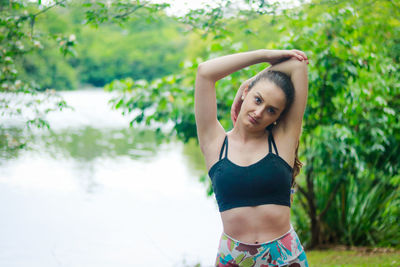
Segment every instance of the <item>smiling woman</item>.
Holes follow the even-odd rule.
[[[301,164],[297,158],[298,141],[301,133],[301,125],[307,99],[307,56],[300,50],[258,50],[221,57],[199,64],[196,80],[195,93],[195,109],[197,130],[200,146],[204,156],[222,220],[223,230],[220,240],[215,266],[308,266],[304,249],[290,221],[291,187],[294,183],[294,177],[298,174]],[[238,90],[231,111],[234,128],[226,133],[217,119],[217,112],[215,82],[242,68],[261,62],[268,62],[272,65],[254,77],[245,82]]]

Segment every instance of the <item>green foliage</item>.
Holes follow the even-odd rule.
[[[96,1],[90,2],[84,1],[80,6],[88,9],[85,11],[86,17],[86,23],[93,25],[97,27],[101,24],[108,22],[117,23],[121,26],[130,19],[130,15],[139,13],[141,10],[145,10],[145,14],[147,15],[146,20],[148,22],[153,22],[157,20],[156,16],[160,14],[157,12],[171,5],[165,3],[161,4],[152,4],[147,1],[138,1]]]
[[[87,83],[99,86],[103,86],[115,79],[120,79],[131,77],[134,79],[144,79],[150,81],[156,78],[171,74],[179,71],[179,61],[183,60],[183,55],[179,52],[185,45],[185,41],[179,34],[179,26],[168,18],[160,16],[159,20],[149,25],[142,19],[138,19],[126,24],[124,29],[117,28],[114,26],[104,26],[100,29],[96,30],[86,27],[77,35],[82,45],[78,48],[79,57],[76,63],[79,67],[80,79],[82,83]]]
[[[115,80],[104,88],[108,91],[117,90],[121,92],[120,96],[111,100],[113,107],[122,109],[123,115],[134,111],[138,111],[136,115],[131,121],[130,125],[144,123],[149,126],[153,121],[164,123],[173,122],[176,131],[179,137],[186,141],[191,137],[195,135],[194,110],[193,111],[194,100],[192,96],[192,87],[184,84],[184,77],[171,75],[161,79],[157,79],[150,83],[145,80],[141,80],[135,81],[130,78],[123,80]],[[156,131],[161,131],[160,125]]]
[[[1,95],[0,102],[0,112],[2,117],[11,117],[15,115],[29,114],[30,117],[26,118],[26,126],[29,130],[32,126],[39,128],[49,128],[49,125],[45,118],[47,113],[69,107],[64,100],[54,94],[54,91],[47,90],[41,96],[37,92],[42,88],[34,81],[25,78],[24,72],[19,67],[19,63],[22,57],[42,47],[40,36],[34,32],[33,28],[36,17],[42,13],[24,1],[12,1],[7,7],[3,6],[0,11],[0,91]],[[2,141],[0,145],[6,151],[14,151],[24,148],[26,144],[23,137],[8,128],[2,123]],[[68,50],[69,46],[64,46],[63,49]]]
[[[76,89],[82,83],[89,83],[100,86],[115,79],[128,76],[143,77],[150,79],[168,74],[178,69],[180,55],[176,52],[185,44],[178,38],[173,42],[166,42],[165,39],[178,37],[178,30],[176,24],[172,25],[169,19],[159,11],[169,5],[153,4],[143,1],[111,1],[111,8],[101,1],[88,3],[76,2],[68,3],[68,10],[56,8],[65,6],[66,0],[60,0],[43,6],[40,0],[36,3],[22,0],[20,1],[0,2],[0,94],[0,109],[2,117],[25,116],[25,127],[51,128],[44,116],[52,111],[70,107],[54,90]],[[100,22],[126,23],[130,34],[129,38],[122,39],[123,32],[110,26],[105,29],[103,37],[96,40],[95,29],[91,28],[90,40],[83,38],[88,31],[88,27],[81,31],[83,18],[86,22],[97,27]],[[6,150],[11,147],[24,147],[23,138],[14,135],[11,130],[4,134],[10,142],[3,142],[1,147]],[[149,24],[149,17],[153,17],[155,24],[143,31],[143,25]],[[94,51],[88,59],[86,51]],[[80,40],[80,48],[75,49],[78,40]],[[110,34],[114,34],[115,38],[109,41]],[[128,24],[127,20],[132,18],[136,20]],[[107,49],[109,53],[100,58]],[[97,64],[89,64],[97,59]],[[140,33],[132,38],[136,32]],[[117,53],[118,59],[114,58]]]
[[[377,11],[371,14],[368,8],[368,1],[359,1],[352,5],[348,3],[337,3],[324,12],[316,5],[310,5],[309,14],[302,13],[288,24],[292,33],[287,39],[286,48],[305,48],[306,52],[313,63],[310,67],[309,76],[309,99],[304,122],[304,128],[301,143],[304,148],[301,152],[306,161],[305,172],[307,182],[300,185],[308,188],[312,184],[315,194],[309,190],[302,197],[314,197],[321,228],[318,239],[320,243],[341,243],[353,245],[371,245],[384,244],[399,245],[399,236],[394,219],[400,215],[398,209],[389,208],[399,203],[399,184],[390,183],[391,178],[398,174],[400,158],[400,124],[395,114],[400,111],[399,98],[400,94],[398,70],[399,66],[397,45],[400,40],[399,29],[399,21],[393,20],[385,23],[392,6],[388,3],[381,2],[375,6]],[[371,30],[375,32],[373,37],[369,34]],[[309,205],[306,211],[311,212]]]
[[[42,49],[34,53],[33,53],[17,59],[17,69],[19,74],[19,78],[24,81],[28,81],[32,79],[38,83],[37,90],[42,90],[46,88],[52,88],[60,90],[71,90],[78,87],[78,75],[74,68],[63,59],[61,53],[55,49]],[[49,42],[45,40],[42,43],[46,46]],[[63,51],[69,51],[60,47]]]

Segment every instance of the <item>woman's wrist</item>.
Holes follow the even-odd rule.
[[[267,69],[272,70],[279,71],[284,73],[290,76],[294,73],[293,72],[304,68],[307,69],[307,63],[304,61],[298,61],[300,60],[293,58],[291,58],[287,60],[273,65],[267,68]]]
[[[262,49],[263,56],[264,62],[267,62],[273,65],[281,63],[291,59],[291,58],[295,58],[299,60],[300,61],[306,61],[308,65],[308,59],[305,53],[299,50],[294,49],[290,50],[272,50]]]
[[[259,50],[260,56],[263,60],[263,61],[271,64],[270,62],[271,58],[271,54],[272,50],[268,49],[261,49]]]

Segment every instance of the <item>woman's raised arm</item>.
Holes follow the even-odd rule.
[[[295,89],[295,97],[293,103],[291,107],[285,115],[280,122],[287,133],[290,134],[296,141],[300,137],[301,131],[302,122],[306,106],[308,94],[308,73],[307,66],[306,62],[301,62],[295,59],[291,59],[284,62],[268,67],[268,69],[283,72],[290,76],[292,82]]]
[[[262,49],[252,51],[233,54],[220,57],[212,59],[202,63],[198,67],[198,73],[204,78],[211,80],[215,82],[225,77],[234,72],[251,65],[267,61],[267,50]]]
[[[219,134],[224,133],[224,129],[218,121],[217,118],[217,111],[215,87],[216,82],[234,72],[251,65],[263,62],[268,62],[273,64],[291,57],[295,57],[300,60],[307,59],[304,53],[298,50],[271,50],[261,49],[252,51],[239,53],[215,58],[199,64],[197,72],[195,88],[195,114],[198,136],[200,145],[203,151],[204,147],[210,140],[214,140]]]
[[[197,133],[201,149],[204,154],[207,145],[212,145],[211,143],[219,135],[223,135],[225,131],[217,119],[217,110],[215,86],[216,82],[234,72],[251,65],[267,61],[266,50],[256,50],[254,51],[246,52],[229,55],[209,60],[198,65],[195,88],[195,116],[197,129]]]

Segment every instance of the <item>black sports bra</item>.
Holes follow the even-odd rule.
[[[290,198],[293,168],[283,159],[279,156],[276,145],[273,138],[272,131],[269,131],[268,141],[269,147],[269,153],[263,158],[257,162],[248,166],[240,166],[232,162],[227,158],[228,150],[228,139],[226,135],[220,152],[219,161],[214,164],[208,172],[216,198],[220,212],[238,207],[251,206],[255,206],[265,204],[275,204],[287,206],[291,206]],[[272,153],[271,143],[273,144],[276,154]],[[225,147],[225,157],[221,159]]]

